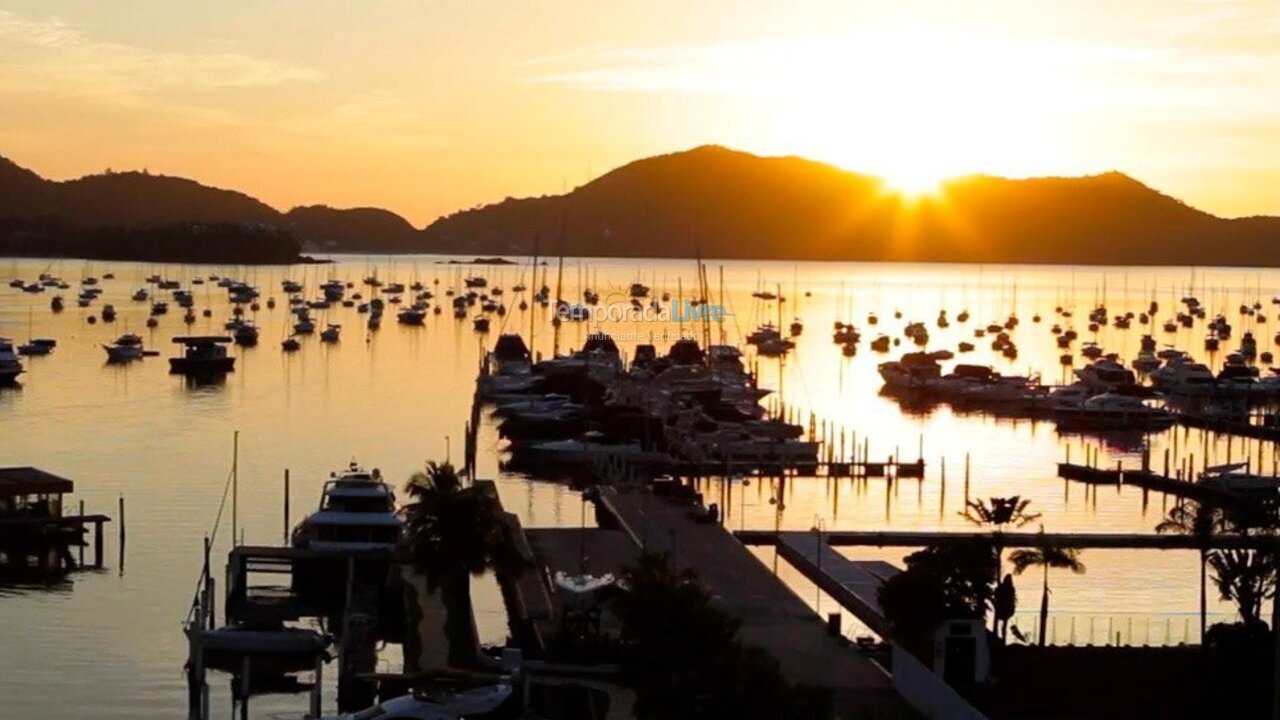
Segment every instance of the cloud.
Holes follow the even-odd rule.
[[[183,53],[154,50],[133,45],[98,40],[57,18],[31,18],[0,9],[0,51],[7,60],[8,71],[0,67],[0,83],[7,74],[11,80],[23,83],[29,88],[41,87],[35,81],[50,89],[123,99],[160,92],[272,87],[290,83],[313,82],[321,79],[321,74],[312,68],[239,53]]]
[[[922,93],[940,99],[939,105],[1008,105],[1010,93],[1017,95],[1020,103],[1071,112],[1085,109],[1119,111],[1175,111],[1221,115],[1242,111],[1276,117],[1280,110],[1280,22],[1209,5],[1202,10],[1164,23],[1150,36],[1121,41],[1104,35],[1047,37],[1033,35],[960,33],[918,28],[783,38],[728,39],[702,44],[586,49],[520,63],[526,83],[563,86],[577,91],[738,97],[821,106],[842,95],[855,95],[870,108],[902,103],[919,108]],[[1212,33],[1195,33],[1194,15]]]

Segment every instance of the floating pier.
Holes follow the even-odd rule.
[[[1129,485],[1192,499],[1225,502],[1237,501],[1244,499],[1242,495],[1225,489],[1159,474],[1150,470],[1138,469],[1126,469],[1118,465],[1110,469],[1063,462],[1058,464],[1058,476],[1065,479],[1095,485],[1111,485],[1118,486]]]

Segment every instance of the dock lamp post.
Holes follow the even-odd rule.
[[[814,524],[811,528],[811,532],[815,535],[816,540],[815,547],[817,574],[818,578],[815,578],[815,609],[820,613],[820,606],[821,588],[820,581],[822,576],[823,534],[825,531],[825,522],[824,518],[815,515]]]

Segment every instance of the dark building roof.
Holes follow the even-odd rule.
[[[9,467],[0,469],[0,497],[9,497],[40,493],[50,494],[69,493],[73,491],[74,485],[72,481],[32,467]]]

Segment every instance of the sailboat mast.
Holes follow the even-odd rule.
[[[538,276],[539,246],[539,236],[535,235],[534,242],[534,246],[532,272],[532,279],[529,287],[534,289],[534,296],[538,293],[539,289],[537,284]],[[530,330],[529,345],[530,352],[534,352],[534,338],[536,322],[536,309],[530,304],[529,311]]]
[[[727,340],[724,319],[723,319],[725,303],[724,280],[724,267],[722,263],[718,268],[719,272],[719,304],[722,310],[719,314],[720,334],[720,344],[727,344]]]
[[[233,432],[233,453],[232,476],[232,520],[231,524],[232,536],[232,548],[238,545],[238,445],[239,430]]]
[[[562,299],[563,270],[565,243],[565,224],[567,216],[567,210],[562,216],[562,221],[560,235],[560,241],[557,282],[555,304],[553,310],[553,357],[559,357],[558,351],[560,335],[560,320],[559,315]]]
[[[678,275],[677,280],[677,294],[680,311],[677,315],[679,323],[678,325],[679,335],[682,338],[684,334],[684,303],[682,285],[682,279]]]

